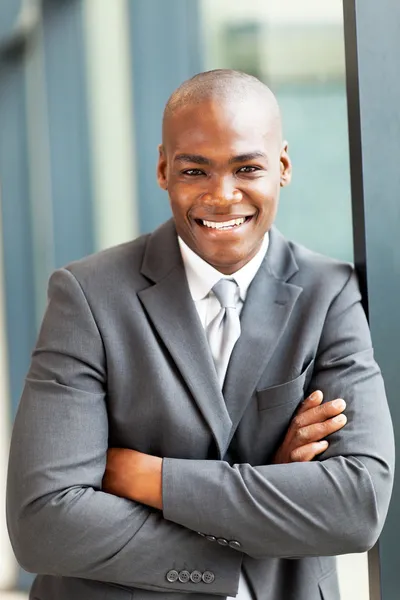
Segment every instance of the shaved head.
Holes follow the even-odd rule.
[[[233,70],[216,70],[199,74],[182,84],[171,96],[165,108],[163,123],[163,140],[159,147],[157,173],[158,183],[168,194],[178,236],[200,257],[222,273],[229,275],[238,271],[257,254],[275,218],[281,189],[291,181],[291,166],[287,142],[282,139],[281,118],[277,101],[270,89],[253,76]]]
[[[166,126],[170,120],[184,109],[190,106],[200,105],[206,101],[216,101],[220,103],[234,103],[238,105],[253,104],[262,117],[268,118],[271,126],[276,127],[279,136],[282,137],[281,128],[281,118],[279,106],[275,96],[269,88],[254,76],[238,71],[226,69],[218,69],[198,74],[186,81],[172,93],[165,107],[163,121],[163,137],[165,141]]]

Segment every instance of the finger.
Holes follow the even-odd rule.
[[[342,414],[336,416],[321,423],[315,423],[298,429],[294,437],[294,441],[297,447],[314,442],[319,441],[344,427],[347,421],[346,415]]]
[[[303,401],[299,406],[297,413],[299,415],[310,409],[318,406],[322,403],[323,399],[323,395],[322,391],[318,390],[314,392]]]
[[[327,441],[323,440],[324,441],[310,443],[295,449],[291,452],[290,456],[291,462],[308,462],[312,460],[316,456],[320,454],[326,450],[329,445]]]
[[[300,415],[296,415],[294,422],[294,426],[298,428],[304,427],[316,423],[321,423],[342,413],[346,407],[346,402],[342,399],[337,399],[330,402],[327,402],[321,405],[309,409],[305,411]]]

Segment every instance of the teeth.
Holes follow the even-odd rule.
[[[245,221],[245,220],[244,216],[243,218],[239,218],[230,220],[231,221],[218,222],[202,220],[203,225],[210,228],[221,230],[238,226],[242,225]]]

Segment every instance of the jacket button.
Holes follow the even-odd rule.
[[[241,544],[237,541],[234,540],[229,542],[229,547],[231,547],[233,549],[237,550],[241,549]]]
[[[175,570],[170,570],[167,574],[166,576],[167,580],[171,583],[175,583],[178,579],[179,577],[179,573]]]
[[[207,535],[206,538],[208,541],[215,542],[217,538],[216,537],[211,535]]]
[[[213,572],[209,571],[205,571],[202,576],[202,579],[204,583],[209,584],[213,583],[215,579],[215,576]]]
[[[190,575],[189,571],[185,570],[184,570],[179,573],[179,581],[182,583],[188,583],[190,579]]]
[[[196,570],[191,573],[190,578],[193,583],[200,583],[202,580],[202,573],[199,571]]]
[[[218,544],[220,544],[222,546],[228,546],[228,541],[226,539],[222,538],[218,538],[217,540]]]

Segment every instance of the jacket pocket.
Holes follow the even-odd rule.
[[[261,411],[266,410],[284,405],[291,405],[296,402],[300,402],[304,398],[304,394],[310,383],[313,372],[314,360],[312,360],[299,376],[294,379],[279,385],[257,391],[258,410]]]
[[[319,585],[321,600],[340,600],[340,593],[337,573],[334,571],[329,574],[319,581]]]

